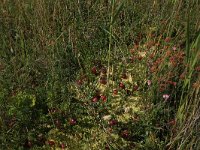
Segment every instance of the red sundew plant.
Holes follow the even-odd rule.
[[[107,84],[107,80],[106,77],[100,77],[100,83],[104,85]]]
[[[198,72],[200,72],[200,66],[198,66],[194,69]]]
[[[129,131],[127,130],[123,130],[121,134],[122,137],[125,138],[125,139],[129,137]]]
[[[176,124],[176,120],[174,119],[171,120],[167,123],[171,126],[177,125]]]
[[[83,81],[79,79],[77,82],[77,85],[82,85],[83,83]]]
[[[96,96],[92,98],[92,102],[93,102],[95,103],[99,101],[99,98],[100,97]]]
[[[53,140],[48,140],[47,142],[51,148],[52,147],[55,146],[55,141]]]
[[[165,40],[165,42],[169,43],[171,40],[171,38],[170,37],[166,37]]]
[[[105,95],[101,95],[101,99],[104,103],[105,102],[107,101],[107,97]]]
[[[139,88],[139,86],[138,85],[134,85],[133,87],[133,91],[137,91]]]
[[[118,124],[118,121],[114,119],[111,119],[109,122],[109,126],[114,126]]]
[[[94,66],[94,68],[93,66],[91,70],[92,74],[97,75],[99,75],[99,73],[97,69],[98,68]]]
[[[119,86],[121,89],[125,89],[125,86],[123,82],[121,82],[120,81]]]
[[[117,95],[118,94],[118,90],[116,89],[113,90],[113,95]]]
[[[61,149],[64,150],[66,148],[66,144],[62,143],[61,142],[60,147]]]
[[[69,124],[72,126],[76,125],[77,124],[77,120],[73,118],[70,118],[69,120]]]

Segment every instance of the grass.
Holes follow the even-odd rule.
[[[136,149],[199,149],[200,145],[199,132],[199,82],[200,30],[198,13],[200,6],[199,0],[193,1],[183,1],[169,0],[162,3],[156,0],[150,3],[144,0],[136,1],[127,1],[105,0],[69,1],[37,0],[17,1],[5,0],[0,2],[0,60],[0,149]]]

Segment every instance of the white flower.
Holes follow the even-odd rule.
[[[164,94],[163,97],[165,100],[166,101],[169,99],[170,95],[166,94]]]
[[[174,46],[174,47],[171,48],[174,50],[174,51],[178,49]]]
[[[152,82],[150,81],[152,80],[148,80],[147,82],[148,86],[150,86]]]

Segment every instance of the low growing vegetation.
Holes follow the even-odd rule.
[[[175,150],[200,150],[200,27],[200,19],[199,15],[200,5],[200,0],[166,0],[162,2],[158,0],[149,1],[143,0],[126,0],[122,1],[112,0],[92,0],[82,1],[60,0],[56,1],[52,0],[1,0],[0,5],[0,128],[0,149],[10,150],[17,149],[26,149],[99,150]]]

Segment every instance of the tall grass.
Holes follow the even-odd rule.
[[[199,140],[198,136],[199,120],[199,87],[200,89],[199,82],[199,73],[195,73],[195,66],[199,66],[200,42],[200,34],[191,44],[189,48],[189,53],[187,61],[189,62],[189,66],[187,75],[185,78],[182,88],[182,93],[180,101],[179,108],[176,115],[177,115],[177,119],[179,127],[178,126],[179,131],[176,136],[172,140],[174,141],[170,141],[174,144],[177,143],[177,149],[198,149],[199,147]]]
[[[152,90],[149,90],[151,98],[147,98],[149,103],[155,104],[153,113],[157,113],[145,125],[151,125],[155,118],[157,119],[161,116],[156,116],[164,109],[169,109],[174,108],[172,112],[164,114],[163,120],[175,117],[177,123],[174,129],[170,129],[171,134],[161,132],[165,137],[165,144],[174,149],[198,149],[200,141],[198,134],[200,106],[199,103],[199,73],[197,68],[199,67],[200,35],[200,19],[198,14],[200,6],[199,0],[188,1],[182,0],[163,0],[165,1],[155,0],[149,3],[145,0],[135,1],[128,0],[124,1],[110,0],[112,1],[89,0],[85,1],[77,0],[73,1],[69,0],[62,1],[46,0],[20,0],[16,1],[8,0],[2,0],[0,3],[0,111],[0,134],[1,148],[8,149],[18,148],[32,134],[41,133],[48,133],[43,128],[41,124],[48,124],[48,114],[52,108],[60,109],[60,111],[67,111],[71,116],[74,94],[70,90],[71,83],[75,81],[79,75],[89,75],[91,66],[98,62],[106,62],[108,71],[107,76],[108,81],[110,77],[109,73],[113,68],[113,64],[120,64],[119,60],[128,56],[128,50],[139,44],[141,51],[145,50],[149,54],[155,54],[153,61],[160,57],[164,58],[159,67],[161,71],[156,74],[147,77],[157,82],[159,77],[166,77],[166,80],[171,79],[168,73],[173,71],[175,75],[174,79],[177,83],[177,88],[167,89],[166,92],[171,92],[171,97],[175,102],[165,106],[163,103],[162,95],[158,91],[159,84],[155,84]],[[172,48],[174,45],[181,53],[183,49],[187,57],[184,57],[184,65],[174,69],[169,69],[168,59],[162,49],[164,46]],[[148,43],[153,42],[159,44],[154,49],[149,48]],[[179,79],[180,73],[185,73],[184,80]],[[170,37],[171,41],[167,43],[163,40]],[[55,128],[55,121],[50,117],[51,122]]]

